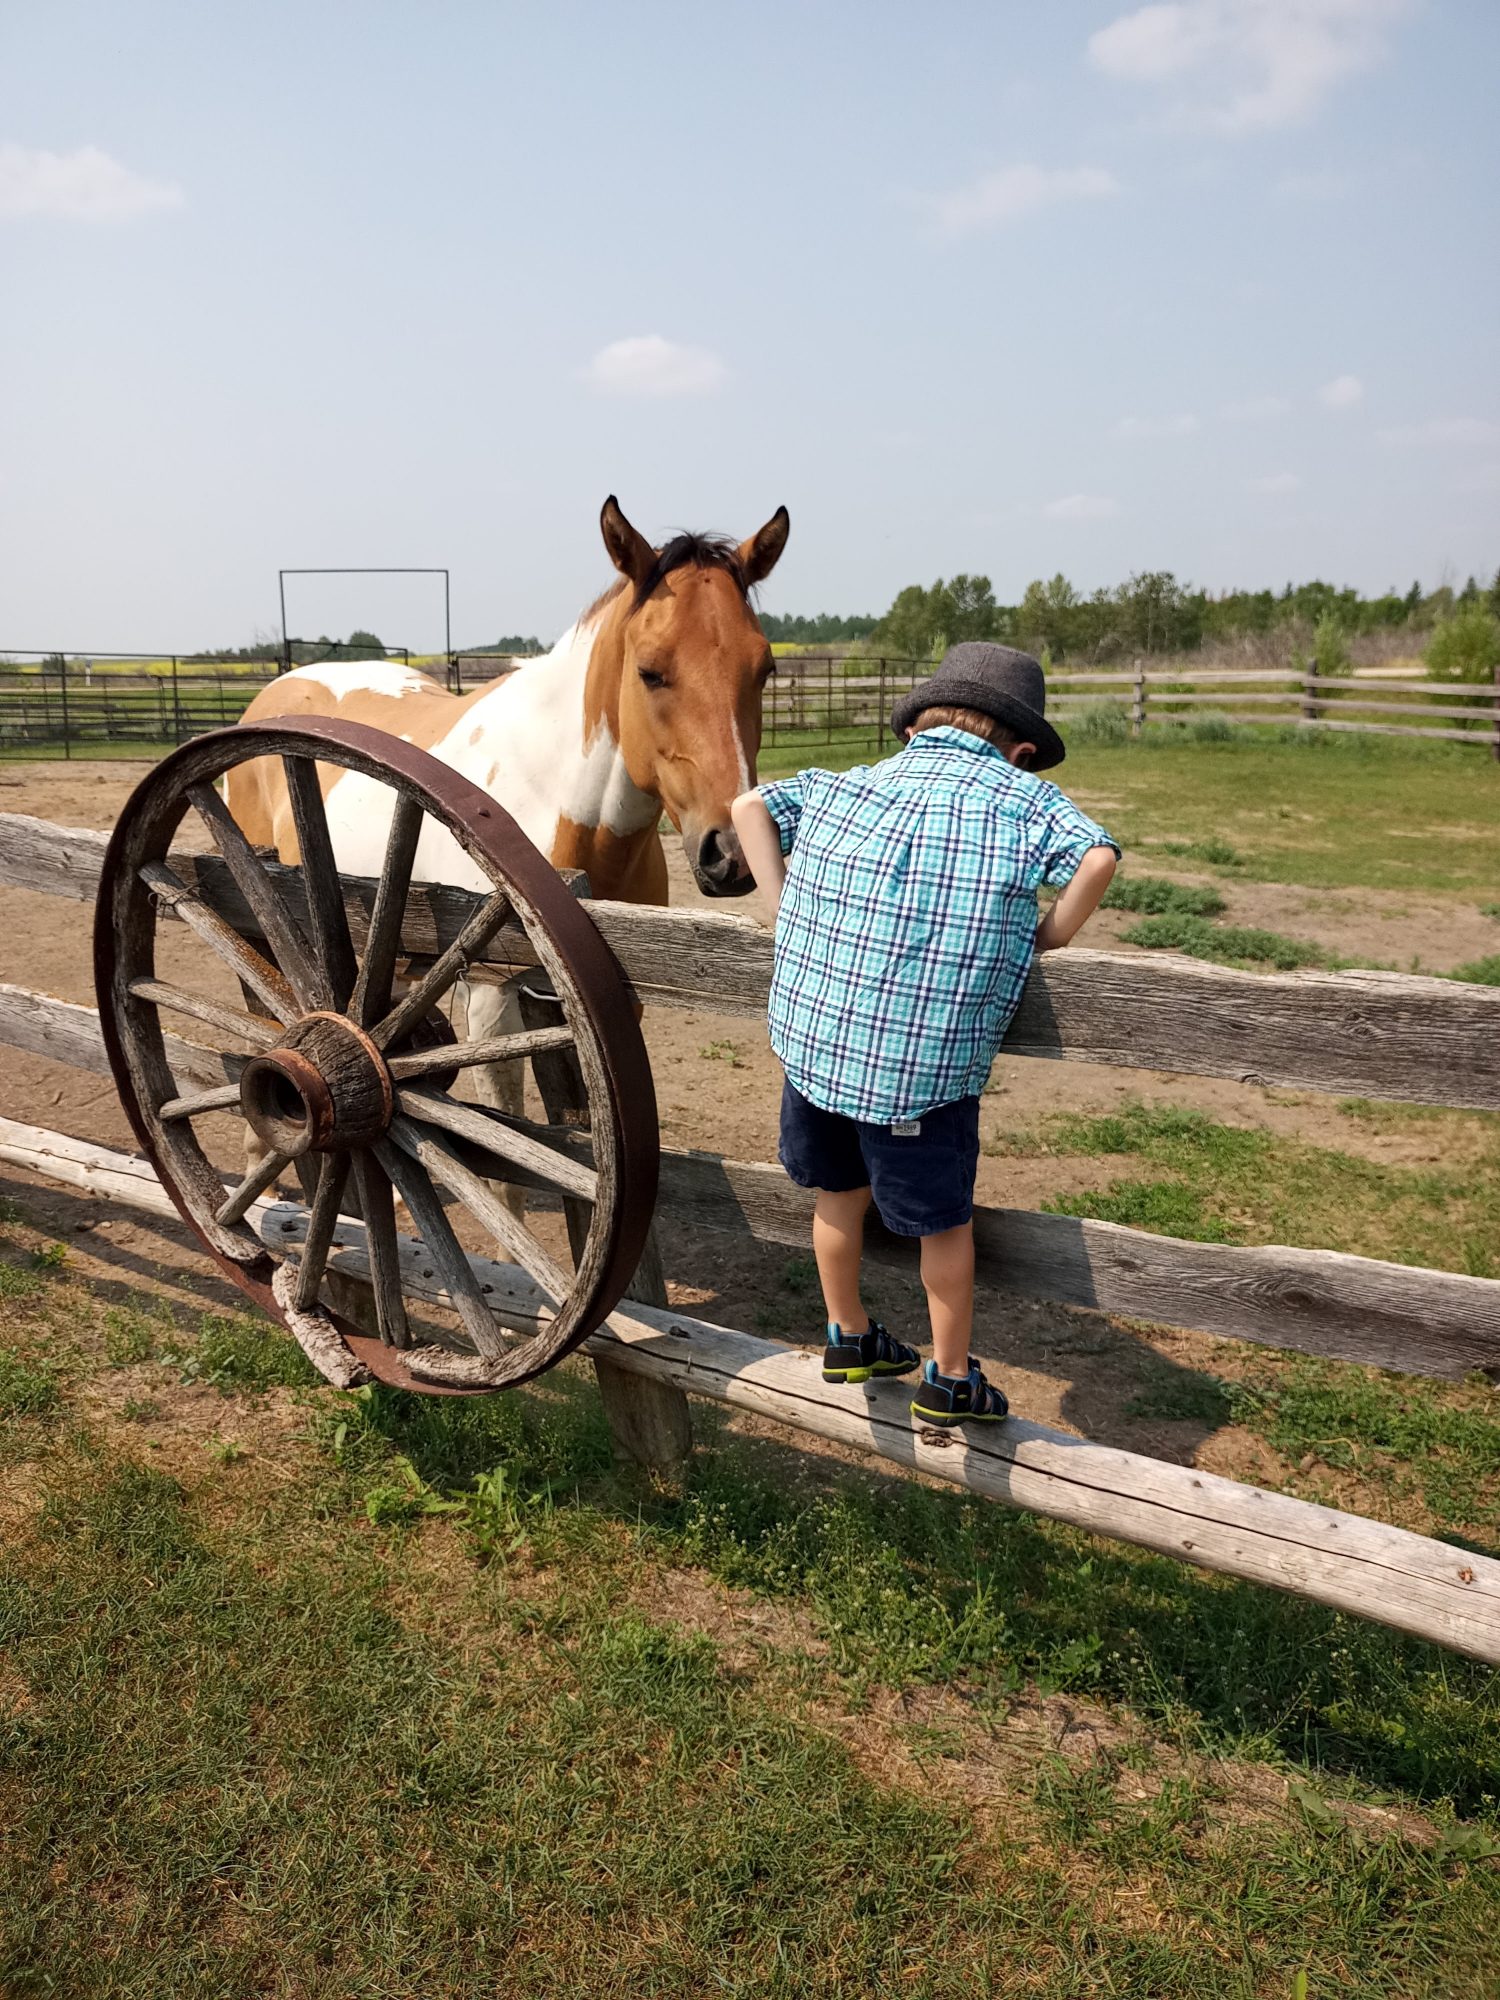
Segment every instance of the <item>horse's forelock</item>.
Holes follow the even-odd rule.
[[[635,589],[629,617],[642,607],[668,575],[683,568],[720,569],[730,576],[744,601],[749,602],[750,587],[738,547],[729,537],[684,531],[672,536],[655,555],[651,568]],[[584,612],[579,623],[588,624],[629,587],[629,579],[618,576]]]

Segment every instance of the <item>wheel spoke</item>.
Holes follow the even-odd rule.
[[[324,1156],[296,1277],[294,1303],[300,1310],[309,1311],[316,1305],[350,1170],[348,1154]]]
[[[261,1017],[239,1012],[212,1000],[163,981],[143,978],[131,981],[128,991],[134,997],[200,1021],[261,1048],[275,1047],[281,1038],[278,1025]]]
[[[459,1318],[480,1354],[497,1358],[506,1350],[501,1333],[482,1292],[481,1287],[422,1166],[387,1141],[379,1141],[375,1149],[380,1165],[399,1189]]]
[[[379,1048],[386,1048],[399,1040],[434,1007],[436,1003],[465,972],[469,964],[504,921],[510,909],[510,899],[505,891],[497,891],[474,913],[451,944],[439,956],[390,1013],[369,1033]]]
[[[355,1156],[354,1171],[365,1235],[379,1332],[382,1342],[402,1350],[411,1344],[404,1299],[391,1182],[371,1152],[361,1152]]]
[[[237,975],[249,992],[284,1024],[295,1019],[302,1011],[287,979],[222,917],[212,909],[166,863],[148,862],[139,872],[156,899],[189,926]]]
[[[480,1146],[497,1157],[529,1170],[545,1183],[569,1195],[589,1201],[597,1199],[597,1174],[592,1168],[517,1128],[522,1123],[451,1099],[416,1090],[404,1089],[397,1091],[397,1106],[410,1118],[439,1127]]]
[[[272,1185],[280,1174],[290,1163],[290,1156],[280,1152],[271,1152],[252,1173],[247,1174],[217,1212],[215,1219],[219,1224],[228,1227],[241,1221],[255,1201]]]
[[[467,1067],[526,1057],[574,1045],[572,1029],[559,1027],[527,1031],[409,1052],[392,1058],[389,1065],[392,1076],[398,1080],[408,1080]]]
[[[301,931],[248,840],[211,784],[190,785],[187,796],[209,831],[223,861],[260,928],[273,955],[290,982],[302,1006],[309,1008],[324,1004],[320,976]]]
[[[344,892],[328,831],[328,815],[323,808],[323,789],[318,780],[318,767],[310,757],[282,757],[302,865],[302,885],[307,895],[307,911],[328,996],[323,1004],[340,1013],[347,1007],[358,969],[349,937],[349,920],[344,911]]]
[[[197,1116],[208,1112],[235,1107],[240,1103],[240,1086],[237,1082],[171,1098],[158,1107],[157,1117],[164,1122]]]
[[[390,1139],[459,1199],[549,1297],[555,1307],[566,1297],[572,1281],[520,1219],[511,1212],[482,1178],[470,1170],[440,1138],[399,1117],[390,1126]]]
[[[363,956],[349,1005],[349,1013],[360,1026],[368,1028],[390,1010],[393,973],[400,946],[401,929],[415,856],[424,820],[422,802],[403,792],[397,795]]]

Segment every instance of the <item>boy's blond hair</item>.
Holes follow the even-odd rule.
[[[1002,751],[1011,750],[1027,739],[1014,729],[979,710],[960,706],[939,705],[923,708],[910,726],[909,734],[913,736],[924,731],[941,727],[956,727],[980,737]]]

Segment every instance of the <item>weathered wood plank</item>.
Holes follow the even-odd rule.
[[[1073,948],[1038,959],[1004,1045],[1006,1055],[1080,1061],[1476,1109],[1500,1109],[1500,989],[1380,972],[1254,974],[1165,954],[1126,955]],[[691,909],[654,909],[593,901],[589,911],[644,1002],[754,1016],[765,1010],[772,964],[771,933],[745,918]],[[0,881],[58,894],[92,895],[104,837],[0,814]],[[403,931],[403,950],[431,957],[451,943],[480,900],[464,892],[414,884]],[[217,857],[181,858],[180,873],[238,927],[254,928]],[[497,969],[535,963],[535,953],[516,926],[504,926],[484,954]],[[343,878],[352,933],[362,946],[377,888],[373,879]],[[297,871],[276,875],[294,912],[302,913]]]
[[[979,1207],[975,1216],[979,1280],[1003,1293],[1094,1309],[1314,1355],[1455,1380],[1477,1370],[1500,1382],[1500,1281],[1392,1264],[1326,1251],[1273,1246],[1245,1247],[1180,1241],[1098,1221]],[[662,1149],[660,1212],[690,1224],[804,1248],[809,1238],[811,1199],[773,1166],[735,1162],[708,1154]],[[99,1074],[109,1074],[96,1012],[0,984],[0,1046],[11,1045]],[[208,1084],[223,1082],[228,1059],[170,1038],[167,1057],[177,1076]],[[544,1129],[549,1146],[589,1166],[588,1140],[554,1126]],[[868,1248],[873,1260],[906,1267],[911,1251],[872,1229]]]
[[[1319,1250],[1210,1244],[1167,1238],[1105,1222],[982,1206],[974,1210],[978,1280],[1004,1294],[1093,1309],[1329,1358],[1454,1380],[1479,1370],[1500,1383],[1500,1282]],[[776,1168],[663,1149],[659,1200],[663,1213],[679,1221],[802,1248],[809,1242],[812,1198]],[[873,1226],[867,1234],[867,1256],[876,1263],[912,1270],[913,1248]]]
[[[1392,1527],[1015,1419],[976,1439],[914,1429],[901,1383],[839,1388],[821,1382],[819,1358],[672,1311],[629,1301],[584,1348],[589,1355],[668,1387],[720,1401],[991,1498],[1226,1574],[1300,1595],[1500,1666],[1500,1562]],[[157,1211],[171,1208],[143,1162],[0,1119],[0,1159]],[[545,1323],[545,1306],[524,1272],[475,1258],[470,1261],[492,1309],[509,1320]],[[265,1239],[282,1246],[305,1237],[309,1215],[295,1203],[265,1202],[251,1210],[251,1221]],[[362,1229],[342,1217],[329,1267],[361,1276]],[[402,1280],[411,1295],[449,1304],[433,1279],[423,1279],[415,1243]]]

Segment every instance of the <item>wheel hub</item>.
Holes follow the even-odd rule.
[[[383,1056],[370,1037],[344,1015],[314,1011],[289,1027],[282,1045],[254,1056],[245,1063],[240,1079],[240,1105],[245,1118],[266,1146],[292,1158],[367,1145],[384,1134],[394,1111],[394,1086]]]

